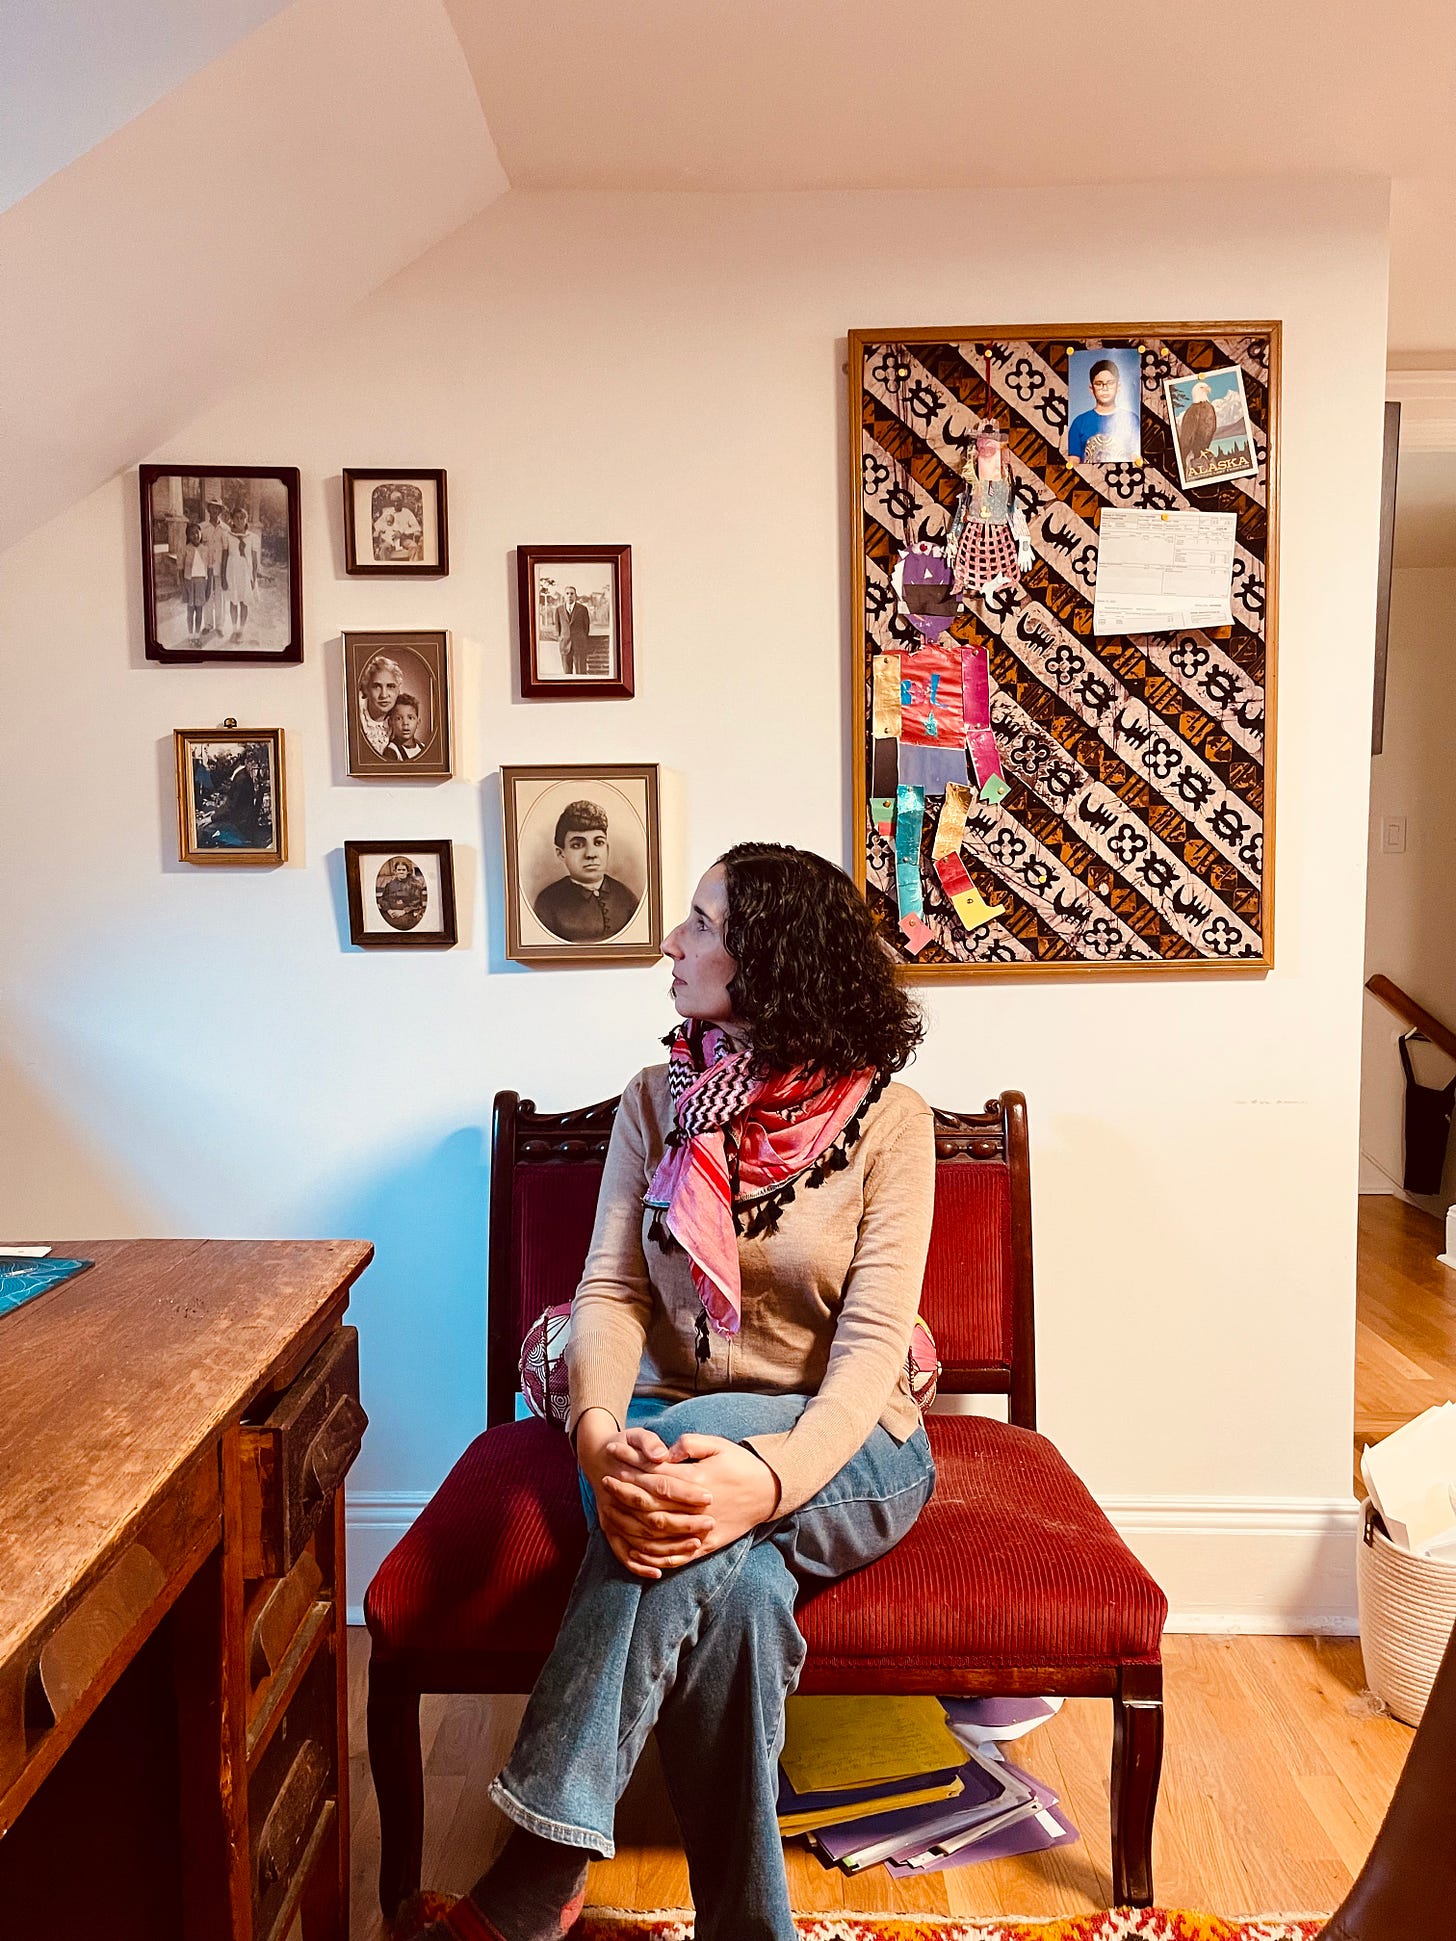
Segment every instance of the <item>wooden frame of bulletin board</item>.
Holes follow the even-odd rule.
[[[854,872],[909,978],[1263,973],[1273,966],[1273,816],[1280,324],[1270,321],[851,330],[848,337],[855,686]],[[1153,515],[1109,522],[1124,550],[1167,541],[1222,553],[1228,608],[1146,633],[1093,632],[1103,510]],[[1107,416],[1108,367],[1122,385]],[[994,418],[1002,441],[975,443]],[[1145,609],[1105,610],[1104,623]]]

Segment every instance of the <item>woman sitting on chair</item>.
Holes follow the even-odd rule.
[[[843,873],[815,855],[776,844],[736,846],[702,877],[688,918],[664,942],[680,1024],[669,1038],[669,1062],[647,1068],[627,1085],[616,1117],[568,1350],[573,1434],[591,1535],[559,1635],[530,1700],[513,1752],[490,1794],[515,1827],[494,1866],[428,1933],[484,1941],[558,1941],[580,1912],[589,1856],[612,1856],[614,1807],[654,1726],[689,1865],[698,1941],[791,1941],[794,1934],[775,1807],[784,1710],[807,1651],[793,1612],[801,1581],[835,1578],[880,1556],[902,1539],[932,1494],[934,1463],[907,1380],[907,1358],[929,1242],[934,1184],[933,1115],[914,1090],[890,1082],[921,1039],[919,1015],[895,982],[868,908]]]

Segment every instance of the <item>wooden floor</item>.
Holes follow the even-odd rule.
[[[1372,1842],[1413,1735],[1364,1701],[1357,1642],[1303,1638],[1169,1636],[1165,1641],[1167,1746],[1154,1848],[1158,1901],[1230,1913],[1329,1910],[1339,1901]],[[1054,1916],[1104,1906],[1110,1900],[1108,1794],[1110,1707],[1103,1701],[1070,1701],[1056,1718],[1024,1742],[1023,1762],[1055,1784],[1083,1839],[1075,1845],[1029,1859],[969,1867],[919,1882],[894,1883],[878,1868],[853,1880],[821,1868],[800,1841],[786,1848],[795,1908]],[[1360,1203],[1356,1443],[1384,1435],[1432,1403],[1456,1398],[1456,1275],[1438,1266],[1439,1223],[1394,1198],[1367,1196]],[[462,1892],[488,1863],[506,1829],[485,1790],[509,1751],[524,1700],[457,1698],[425,1701],[426,1883]],[[618,1810],[618,1858],[594,1866],[587,1893],[596,1904],[646,1908],[688,1904],[686,1871],[660,1775],[649,1755]],[[379,1941],[383,1933],[375,1896],[379,1824],[365,1756],[364,1707],[368,1638],[353,1631],[350,1661],[353,1829],[353,1941]]]
[[[1356,1457],[1366,1441],[1377,1441],[1429,1407],[1456,1398],[1456,1273],[1437,1261],[1445,1237],[1439,1220],[1389,1194],[1360,1197],[1356,1375]]]

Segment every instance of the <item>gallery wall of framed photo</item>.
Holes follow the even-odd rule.
[[[1357,1075],[1347,1027],[1360,973],[1370,651],[1385,355],[1383,204],[1355,182],[1334,207],[1311,188],[1194,184],[1184,190],[767,197],[510,197],[319,335],[282,325],[245,383],[220,378],[147,461],[204,480],[272,466],[282,514],[242,494],[242,573],[258,576],[271,626],[287,616],[285,469],[297,470],[302,660],[152,660],[145,652],[137,465],[4,556],[0,595],[11,734],[0,789],[20,804],[29,892],[8,924],[2,1089],[36,1131],[1,1187],[17,1223],[62,1231],[368,1233],[378,1255],[356,1294],[370,1417],[350,1559],[360,1578],[478,1427],[484,1358],[480,1316],[489,1099],[503,1085],[559,1109],[614,1095],[673,1023],[665,965],[520,963],[508,955],[503,769],[657,770],[662,924],[674,925],[700,872],[734,840],[767,835],[854,863],[853,760],[861,725],[847,478],[851,330],[1027,331],[1034,323],[1281,319],[1277,916],[1273,973],[934,980],[916,986],[931,1026],[907,1081],[935,1104],[972,1107],[1007,1085],[1031,1098],[1047,1409],[1100,1490],[1328,1502],[1348,1487],[1344,1294]],[[249,805],[248,747],[280,733],[287,861],[239,868],[180,860],[177,730],[202,745],[202,811],[243,757]],[[402,533],[380,548],[412,551],[432,472],[443,472],[447,574],[347,571],[343,474],[398,467]],[[518,549],[536,550],[536,672],[547,682],[614,678],[600,552],[631,546],[632,698],[522,694]],[[357,871],[363,917],[385,864],[396,914],[446,926],[430,844],[451,844],[457,944],[353,945],[345,844],[376,852]],[[381,776],[350,773],[344,639],[390,635],[401,680],[374,693]],[[189,640],[187,588],[167,585],[162,645],[205,654],[255,618],[207,602]],[[1252,1331],[1315,1345],[1298,1393],[1235,1348]],[[443,697],[450,774],[422,777],[385,747],[430,746]],[[1226,1394],[1237,1382],[1256,1423],[1227,1482]],[[610,876],[630,888],[613,801],[587,785],[566,795],[606,814]],[[1208,1205],[1237,1209],[1240,1269],[1207,1247]],[[932,905],[934,827],[919,858],[926,925],[953,938],[954,910]],[[1086,1245],[1132,1195],[1137,1243]],[[1137,1423],[1104,1405],[1129,1382],[1154,1399]],[[187,485],[152,542],[186,545]],[[396,506],[368,480],[354,534]],[[1240,1609],[1267,1608],[1230,1545]],[[1214,1582],[1225,1559],[1213,1537],[1186,1539]],[[552,881],[519,873],[521,926]],[[567,580],[541,552],[579,545]],[[1001,879],[966,865],[991,904]],[[568,584],[585,615],[561,629]],[[563,298],[579,269],[589,304]]]

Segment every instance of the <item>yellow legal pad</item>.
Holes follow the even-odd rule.
[[[962,1765],[967,1753],[948,1728],[940,1702],[931,1696],[793,1696],[786,1703],[786,1730],[780,1763],[795,1793],[821,1793],[899,1779],[913,1780]],[[922,1792],[904,1804],[950,1796],[955,1784],[946,1791]]]
[[[855,1819],[948,1799],[963,1791],[964,1783],[958,1775],[947,1783],[895,1792],[867,1800],[857,1792],[840,1805],[823,1805],[797,1812],[778,1814],[778,1824],[781,1835],[786,1837]]]

